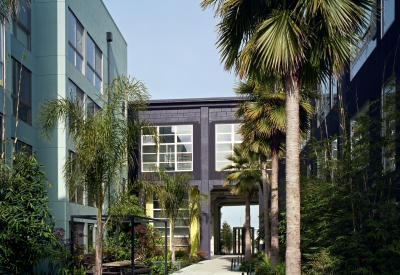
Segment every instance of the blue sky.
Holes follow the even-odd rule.
[[[233,88],[237,79],[234,74],[226,71],[220,61],[219,53],[215,45],[217,34],[214,27],[219,23],[214,17],[214,13],[210,9],[203,11],[200,5],[201,0],[103,0],[112,17],[118,26],[128,44],[128,74],[144,82],[153,99],[201,98],[214,97],[234,97]],[[244,207],[222,207],[222,223],[225,219],[232,227],[238,227],[244,224],[245,211]],[[252,226],[258,227],[258,206],[252,206],[251,215]]]
[[[226,71],[220,63],[219,54],[215,46],[217,35],[214,28],[218,22],[214,17],[214,13],[210,9],[203,11],[200,5],[201,1],[191,0],[102,0],[108,9],[126,40],[128,44],[128,74],[144,82],[153,99],[196,98],[234,96],[232,89],[235,82],[235,75]]]

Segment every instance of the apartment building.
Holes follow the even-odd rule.
[[[49,190],[49,196],[51,212],[56,219],[55,227],[62,227],[68,231],[69,227],[70,215],[80,215],[95,214],[95,209],[88,199],[84,190],[68,190],[63,177],[62,168],[68,155],[73,154],[73,146],[68,140],[64,125],[60,124],[49,141],[44,141],[38,136],[36,118],[39,104],[45,99],[76,96],[82,100],[88,115],[102,107],[98,97],[115,75],[127,75],[127,44],[115,23],[101,0],[84,1],[80,0],[30,0],[28,4],[21,0],[16,19],[1,26],[0,93],[0,106],[3,106],[4,92],[6,109],[0,108],[0,116],[5,118],[5,140],[12,141],[17,138],[17,150],[24,147],[28,152],[35,152],[38,161],[45,166],[46,178],[53,185]],[[88,237],[83,241],[90,245],[93,239],[93,224],[82,221],[75,224],[77,230]],[[12,146],[10,141],[1,148],[9,158],[12,154]],[[19,92],[18,127],[16,123],[18,94]]]

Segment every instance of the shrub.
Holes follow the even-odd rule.
[[[48,202],[49,204],[46,186],[50,185],[45,179],[45,174],[42,170],[43,166],[38,163],[34,156],[27,156],[24,152],[16,155],[14,159],[10,160],[10,164],[0,161],[0,274],[33,274],[33,267],[39,265],[45,259],[54,259],[60,256],[61,246],[53,233],[52,226],[54,219],[49,211]]]

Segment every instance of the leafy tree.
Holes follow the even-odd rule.
[[[283,89],[283,85],[279,79],[264,79],[258,81],[251,79],[247,81],[239,83],[235,90],[236,94],[246,100],[239,104],[238,109],[235,114],[238,118],[244,118],[239,131],[244,137],[243,143],[246,149],[250,150],[259,154],[262,174],[264,195],[264,227],[266,248],[265,253],[266,257],[271,256],[271,267],[273,268],[278,263],[279,257],[278,221],[279,207],[278,174],[278,169],[279,165],[278,161],[279,155],[284,150],[282,144],[284,142],[286,126],[285,99],[286,95]],[[302,136],[305,136],[309,128],[310,120],[314,110],[310,98],[315,97],[313,92],[303,90],[300,96],[300,128]],[[268,208],[269,196],[269,184],[267,184],[267,156],[271,156],[271,238],[269,235],[269,212]]]
[[[33,267],[38,265],[44,260],[57,258],[61,252],[61,246],[52,230],[53,230],[52,224],[54,220],[49,211],[46,186],[51,186],[45,179],[45,174],[42,170],[43,166],[38,163],[34,156],[27,156],[24,152],[16,155],[11,164],[0,162],[0,271],[1,274],[31,274],[33,271]]]
[[[239,195],[245,198],[245,249],[245,261],[251,261],[251,256],[250,217],[250,199],[258,193],[257,185],[261,182],[261,173],[258,161],[258,156],[251,152],[246,151],[240,146],[235,146],[234,149],[233,155],[225,157],[227,160],[232,161],[232,164],[222,168],[221,171],[225,171],[224,176],[224,185],[232,185],[231,192],[234,195]]]
[[[221,237],[222,245],[225,249],[226,254],[227,253],[230,253],[232,249],[232,247],[233,235],[231,226],[225,221],[224,221],[222,225],[221,233]]]
[[[63,169],[66,183],[69,188],[83,187],[88,193],[89,198],[95,202],[97,210],[97,225],[95,255],[95,273],[100,275],[102,260],[102,242],[104,225],[101,227],[104,202],[107,198],[106,194],[114,186],[117,193],[122,173],[126,173],[127,166],[136,164],[132,153],[137,147],[137,139],[142,131],[151,133],[152,129],[143,121],[126,119],[123,106],[127,104],[133,115],[144,109],[149,96],[145,87],[140,81],[123,76],[114,79],[99,98],[102,104],[102,108],[98,112],[85,114],[79,99],[74,98],[48,99],[41,103],[38,109],[39,132],[47,139],[51,137],[58,123],[62,123],[67,130],[69,136],[74,144],[75,154],[67,159]]]
[[[216,6],[216,14],[221,20],[217,26],[219,34],[217,46],[220,50],[222,60],[228,70],[235,68],[237,74],[242,77],[267,76],[273,76],[282,78],[286,94],[286,217],[287,221],[286,274],[297,275],[301,274],[300,229],[300,179],[299,156],[299,93],[301,85],[314,86],[324,76],[330,76],[334,74],[340,74],[351,57],[351,50],[363,35],[363,31],[367,28],[369,19],[365,9],[370,9],[374,2],[370,0],[312,1],[304,0],[282,1],[255,1],[245,0],[239,2],[235,0],[203,0],[202,7]]]
[[[395,201],[396,194],[399,194],[399,184],[400,174],[398,170],[385,170],[382,164],[382,157],[386,154],[394,156],[396,164],[400,160],[395,147],[386,147],[399,138],[399,134],[385,135],[373,135],[380,132],[387,119],[397,122],[400,118],[398,110],[386,116],[384,120],[372,118],[367,115],[360,116],[353,126],[355,132],[349,137],[346,133],[342,136],[315,142],[311,147],[312,159],[318,163],[318,171],[315,176],[303,180],[302,197],[302,251],[304,251],[304,271],[308,274],[400,274],[400,207]],[[340,152],[336,155],[331,154],[331,145],[333,141],[340,141]],[[391,105],[396,101],[396,97],[392,97]]]
[[[136,182],[144,193],[148,200],[152,200],[154,196],[157,199],[163,214],[169,220],[170,228],[170,247],[172,254],[172,261],[175,261],[175,247],[174,234],[175,224],[180,218],[189,217],[189,226],[194,221],[200,221],[201,215],[200,207],[199,203],[203,200],[207,199],[207,196],[194,191],[198,189],[194,186],[190,186],[189,182],[192,177],[192,175],[188,173],[176,173],[170,174],[162,168],[158,168],[152,173],[147,173],[142,179]],[[189,210],[195,211],[196,212],[187,211]],[[191,207],[191,202],[193,203]],[[195,204],[198,206],[193,206]]]

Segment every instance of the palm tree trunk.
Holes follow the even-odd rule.
[[[95,267],[94,274],[99,275],[103,274],[102,273],[102,238],[103,234],[102,213],[102,207],[101,205],[97,205],[97,211],[96,215],[97,223],[96,235],[95,254]]]
[[[170,220],[170,242],[171,256],[171,260],[174,261],[176,260],[175,253],[174,235],[174,222],[171,218]]]
[[[274,273],[275,267],[278,263],[279,259],[279,234],[278,227],[279,205],[278,177],[279,168],[278,155],[280,145],[279,140],[280,137],[275,135],[272,139],[271,148],[271,169],[272,167],[271,176],[271,271]]]
[[[252,196],[248,195],[246,197],[245,216],[246,214],[245,220],[246,218],[245,229],[245,261],[249,262],[250,260],[251,262],[251,247],[250,228],[250,203],[251,197]]]
[[[286,95],[286,119],[287,123],[286,128],[286,227],[286,240],[287,244],[286,249],[286,275],[301,275],[301,263],[300,240],[300,205],[299,162],[299,72],[297,71],[294,73],[284,76],[284,80]]]
[[[264,239],[265,243],[265,255],[268,259],[271,255],[270,256],[271,248],[271,243],[269,227],[269,201],[270,187],[268,181],[268,179],[266,157],[263,153],[260,156],[261,167],[262,177],[262,181],[264,193],[263,192],[264,202],[264,229],[265,235]]]

